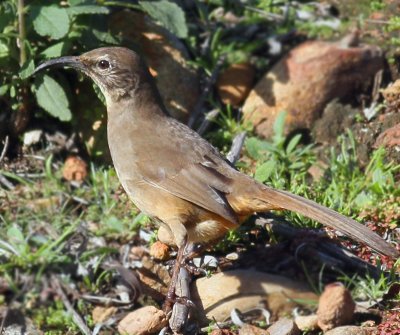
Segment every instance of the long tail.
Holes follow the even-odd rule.
[[[391,245],[375,233],[365,226],[347,217],[340,214],[333,210],[320,205],[315,202],[293,194],[280,190],[273,189],[268,187],[262,187],[259,194],[260,200],[275,207],[293,211],[315,220],[325,225],[329,226],[358,241],[366,244],[375,250],[382,254],[395,258],[399,257],[400,253]]]

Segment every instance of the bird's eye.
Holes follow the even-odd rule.
[[[102,70],[108,69],[110,67],[110,63],[106,60],[100,60],[97,65],[99,69],[100,68]]]

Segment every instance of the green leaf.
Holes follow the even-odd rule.
[[[71,6],[75,6],[84,4],[88,2],[88,0],[68,0],[69,5]]]
[[[9,48],[5,41],[1,40],[0,41],[0,58],[4,58],[9,56]]]
[[[92,5],[83,5],[79,6],[75,6],[67,8],[67,10],[68,14],[74,16],[78,15],[93,14],[109,14],[109,10],[107,7]]]
[[[188,35],[188,30],[186,22],[185,15],[182,9],[176,4],[166,0],[161,0],[159,1],[139,1],[139,4],[146,13],[155,20],[159,22],[160,24],[178,37],[182,38],[186,38]]]
[[[284,131],[285,121],[287,113],[285,112],[280,112],[277,117],[273,125],[274,134],[273,137],[273,142],[279,145],[280,144],[285,141]]]
[[[302,135],[301,134],[297,134],[291,139],[287,146],[286,150],[287,154],[289,154],[293,152],[293,151],[299,143],[301,139]]]
[[[24,241],[24,237],[21,231],[18,226],[12,226],[14,227],[10,227],[7,231],[7,237],[15,242],[22,242]]]
[[[38,104],[51,115],[58,118],[62,121],[67,121],[71,120],[72,116],[69,106],[69,103],[65,92],[62,86],[56,81],[48,75],[44,75],[42,78],[38,76],[35,93]]]
[[[5,85],[0,86],[0,96],[4,96],[8,91],[10,87],[8,84],[3,84]]]
[[[260,140],[260,139],[253,137],[246,139],[245,146],[246,150],[250,157],[257,160],[261,159],[265,152],[269,150],[270,146],[268,142]]]
[[[44,36],[48,36],[54,39],[59,39],[65,36],[68,32],[70,28],[70,20],[66,9],[50,6],[36,6],[32,8],[32,10],[34,16],[33,25],[35,30],[39,35]]]
[[[54,58],[59,57],[65,53],[66,49],[68,49],[70,44],[70,42],[68,41],[61,41],[63,42],[59,42],[50,46],[41,52],[40,55],[45,57],[46,58]]]
[[[363,208],[367,206],[372,204],[372,198],[370,194],[365,192],[366,191],[361,191],[356,197],[354,200],[354,202],[358,208]]]
[[[21,79],[25,79],[29,77],[33,72],[35,68],[34,60],[32,59],[28,61],[22,66],[22,67],[19,73],[19,75]]]
[[[119,40],[109,33],[107,32],[103,32],[96,29],[93,29],[91,32],[99,41],[104,42],[108,44],[115,44],[113,45],[119,44]]]
[[[267,181],[276,168],[276,162],[272,160],[270,161],[268,161],[259,166],[256,170],[254,178],[258,181],[263,183],[263,182]]]

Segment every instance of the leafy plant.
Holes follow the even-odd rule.
[[[120,44],[120,38],[111,34],[108,30],[106,15],[110,13],[108,6],[122,6],[145,12],[179,37],[185,38],[188,32],[184,13],[179,6],[166,0],[154,1],[140,1],[138,5],[134,5],[120,1],[70,0],[66,2],[56,3],[46,0],[39,0],[25,4],[23,0],[7,0],[0,3],[0,103],[4,103],[8,111],[9,119],[29,120],[31,108],[36,104],[52,116],[62,121],[70,121],[72,117],[70,100],[71,90],[66,77],[63,73],[51,74],[38,74],[33,82],[29,78],[36,65],[43,60],[60,56],[65,54],[80,53],[98,47],[107,45]],[[21,133],[27,124],[19,124],[18,129],[11,129],[11,133]]]

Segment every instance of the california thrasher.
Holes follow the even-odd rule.
[[[224,235],[228,230],[237,228],[244,219],[256,212],[264,212],[272,210],[291,210],[338,230],[350,237],[368,245],[380,253],[397,258],[399,253],[394,247],[363,225],[332,210],[300,196],[266,186],[238,171],[226,161],[214,147],[187,126],[169,117],[148,69],[138,54],[128,49],[120,47],[97,48],[80,56],[68,56],[47,61],[38,66],[35,73],[52,66],[68,66],[81,71],[91,78],[100,88],[106,99],[108,118],[108,142],[113,162],[122,186],[138,208],[152,217],[158,219],[170,232],[179,248],[177,265],[182,261],[184,247],[187,242],[202,243],[215,241]]]

